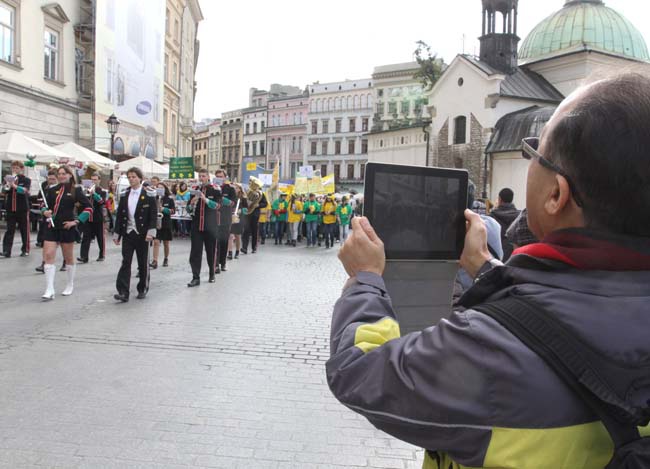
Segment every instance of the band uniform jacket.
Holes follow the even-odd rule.
[[[15,212],[24,213],[30,209],[30,204],[29,199],[30,195],[31,179],[21,174],[16,176],[16,185],[20,188],[22,188],[23,193],[21,193],[11,185],[8,189],[6,185],[3,185],[3,191],[5,194],[5,207],[8,212]]]
[[[108,191],[103,189],[100,187],[95,187],[95,192],[99,197],[99,201],[92,195],[89,197],[92,199],[93,207],[93,214],[90,221],[94,223],[104,223],[104,210],[106,207],[108,196]]]
[[[224,231],[228,234],[230,233],[230,227],[232,223],[232,210],[236,203],[237,196],[234,187],[228,184],[224,184],[221,188],[222,196],[227,198],[231,201],[231,205],[227,206],[223,204],[220,204],[219,209],[219,220],[218,227],[224,227]]]
[[[156,230],[158,209],[156,197],[149,194],[143,186],[135,211],[134,216],[137,233],[145,237],[150,230]],[[122,193],[116,215],[116,222],[114,232],[121,238],[127,235],[128,219],[128,201],[131,187]]]
[[[46,190],[47,207],[52,211],[52,216],[54,224],[54,229],[63,229],[64,222],[76,220],[75,207],[78,205],[77,211],[80,221],[85,222],[91,218],[93,214],[93,209],[89,200],[81,187],[70,184],[58,184],[55,186],[51,187]]]
[[[206,231],[217,234],[218,219],[220,214],[219,207],[222,200],[222,193],[212,185],[203,185],[200,189],[205,195],[205,200],[200,198],[193,210],[192,230],[196,230],[201,232]]]

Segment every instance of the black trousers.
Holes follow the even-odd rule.
[[[253,251],[257,249],[258,241],[259,215],[256,216],[250,215],[248,217],[248,222],[244,230],[243,235],[242,245],[243,249],[248,250],[249,242],[252,236],[252,243],[251,247]]]
[[[23,212],[14,212],[6,211],[7,229],[3,239],[3,253],[10,255],[12,250],[16,228],[18,224],[22,240],[22,245],[21,252],[30,253],[30,241],[29,237],[30,233],[29,218],[29,211]]]
[[[210,276],[214,275],[216,270],[217,244],[217,239],[216,232],[206,231],[199,231],[198,228],[192,230],[191,235],[190,265],[192,270],[193,278],[200,278],[201,266],[203,255],[203,249],[205,249]]]
[[[149,244],[146,240],[146,234],[137,234],[134,230],[122,238],[122,264],[117,276],[116,287],[118,292],[129,296],[130,289],[131,269],[134,251],[136,253],[139,275],[139,279],[136,290],[140,293],[147,293],[149,289]]]
[[[91,241],[96,237],[99,249],[99,257],[105,257],[105,239],[104,226],[103,222],[93,222],[82,225],[82,241],[80,251],[80,257],[85,260],[88,260]]]
[[[227,260],[228,243],[228,239],[222,240],[224,239],[218,239],[217,243],[217,247],[218,263],[220,266],[225,267]]]

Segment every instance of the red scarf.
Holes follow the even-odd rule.
[[[538,258],[559,261],[581,270],[625,271],[643,271],[650,270],[650,239],[634,238],[593,232],[585,229],[569,229],[554,232],[549,235],[541,242],[528,245],[515,250],[512,255],[523,254]]]

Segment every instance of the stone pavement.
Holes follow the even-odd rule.
[[[421,466],[422,452],[375,429],[369,423],[338,403],[330,394],[325,378],[331,308],[346,277],[333,250],[262,246],[259,252],[228,263],[229,271],[218,276],[216,284],[207,284],[207,272],[200,287],[189,290],[185,285],[192,278],[188,263],[189,241],[173,241],[170,267],[153,270],[148,298],[117,305],[112,298],[120,257],[118,248],[110,244],[107,262],[78,265],[75,293],[70,297],[59,296],[65,284],[65,273],[57,272],[57,299],[46,304],[40,301],[45,279],[33,270],[40,261],[41,251],[35,248],[29,258],[0,259],[0,468],[170,468],[205,467],[261,469],[390,468],[412,469]],[[91,245],[91,259],[97,258],[97,248]]]

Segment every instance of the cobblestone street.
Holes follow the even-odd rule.
[[[131,302],[117,305],[113,299],[120,249],[110,244],[107,262],[78,265],[74,296],[61,297],[66,273],[57,272],[57,297],[53,302],[41,303],[45,278],[33,270],[41,261],[41,251],[35,248],[29,258],[0,259],[0,467],[161,468],[194,467],[299,469],[364,467],[412,469],[421,466],[422,452],[383,433],[338,403],[329,393],[323,367],[328,356],[329,328],[332,306],[346,277],[333,250],[262,246],[259,252],[230,262],[215,284],[208,284],[205,269],[198,289],[185,287],[191,276],[188,261],[189,241],[173,241],[169,267],[152,271],[150,294],[144,301],[135,299],[135,259]],[[97,257],[96,245],[91,246],[91,260]]]

